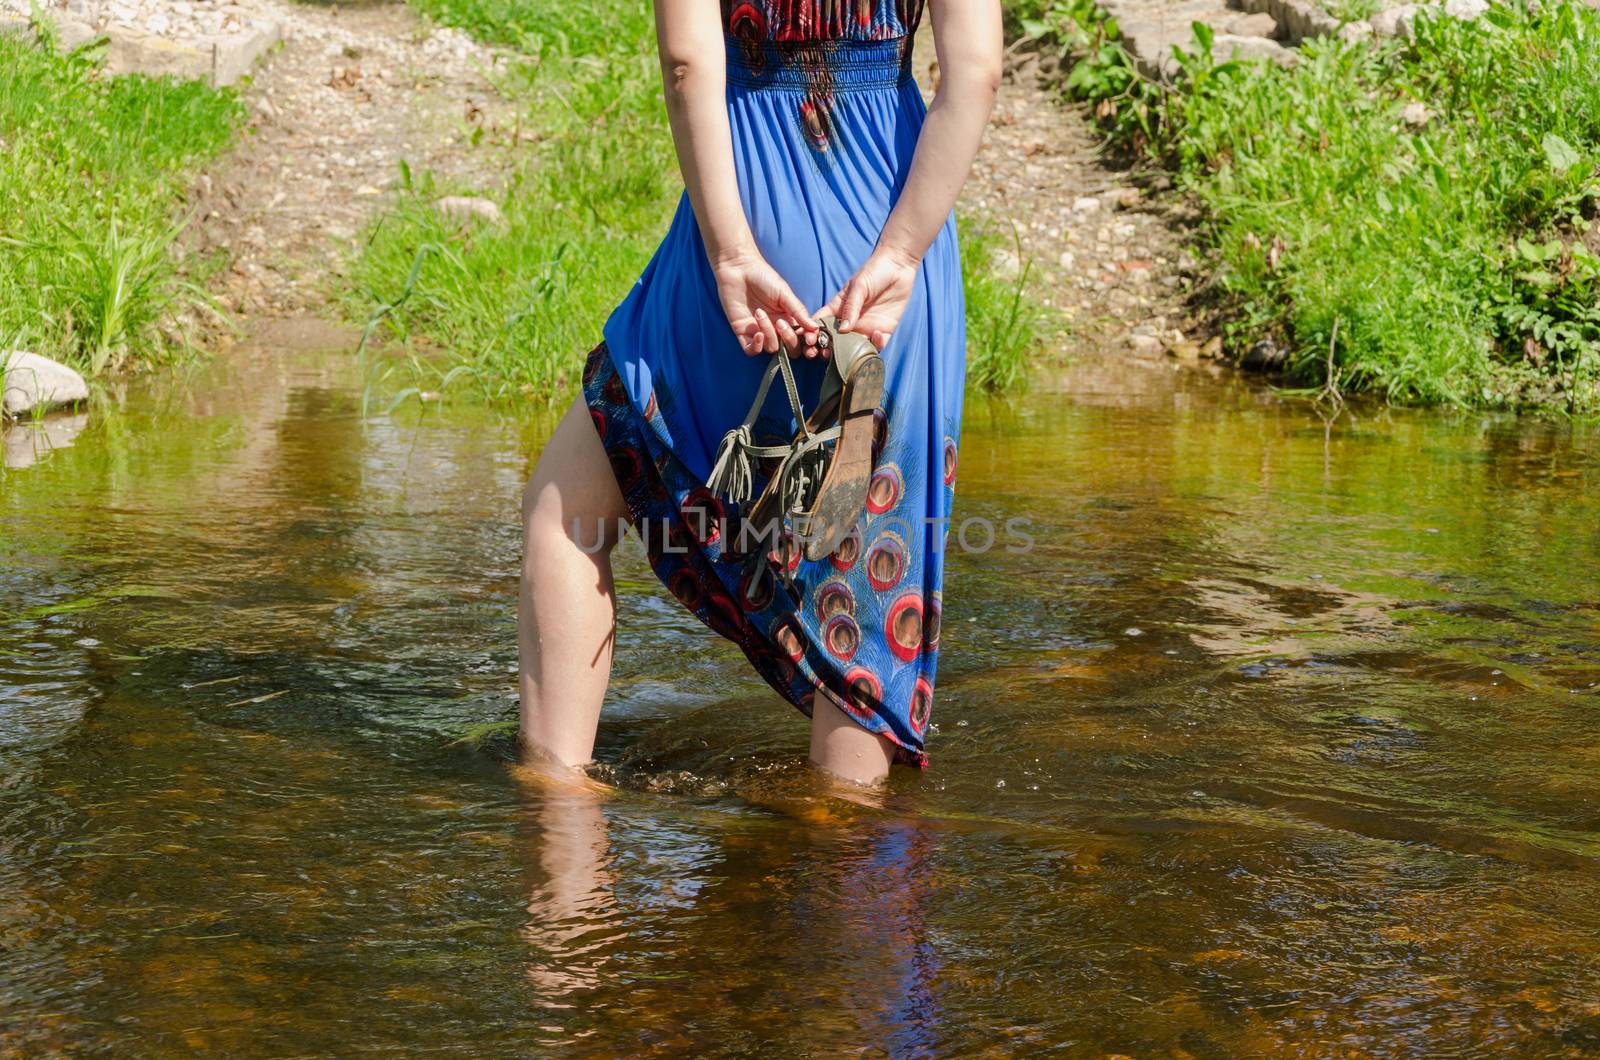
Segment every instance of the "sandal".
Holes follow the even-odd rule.
[[[872,342],[857,334],[837,332],[832,314],[825,311],[815,318],[822,324],[818,344],[831,351],[815,411],[808,418],[800,401],[788,350],[778,350],[773,356],[744,422],[727,433],[719,447],[707,487],[741,505],[750,498],[757,460],[776,457],[780,461],[746,519],[760,538],[774,537],[781,526],[804,541],[804,556],[812,561],[829,555],[850,531],[864,510],[873,461],[874,414],[879,411],[885,380],[885,366]],[[776,375],[781,374],[798,429],[789,445],[761,446],[754,444],[751,433]]]

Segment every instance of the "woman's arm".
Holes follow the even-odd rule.
[[[815,341],[817,325],[788,285],[762,258],[744,212],[737,185],[725,91],[725,59],[718,0],[654,0],[665,100],[679,164],[729,323],[747,353],[775,352],[782,343],[797,344],[797,331],[806,334],[808,344]]]
[[[897,325],[911,293],[918,265],[948,216],[967,177],[993,107],[1001,78],[1003,38],[999,0],[929,0],[936,51],[942,77],[919,136],[907,181],[882,230],[872,255],[828,305],[840,320],[839,328],[863,333],[881,350]]]

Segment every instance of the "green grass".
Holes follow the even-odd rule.
[[[1600,19],[1578,3],[1562,2],[1538,7],[1498,6],[1476,23],[1420,20],[1413,40],[1372,44],[1308,41],[1294,69],[1243,63],[1213,64],[1200,45],[1183,60],[1184,76],[1172,91],[1121,85],[1118,55],[1093,54],[1076,94],[1095,101],[1117,140],[1167,161],[1210,216],[1204,232],[1237,349],[1267,337],[1288,348],[1290,377],[1311,386],[1326,383],[1329,349],[1333,351],[1334,383],[1345,391],[1373,391],[1395,402],[1594,410],[1600,360],[1600,239],[1594,220],[1600,195]],[[1083,19],[1078,5],[1056,4],[1035,21],[1072,20],[1060,40],[1106,25]],[[1406,107],[1419,101],[1429,109],[1422,122]]]
[[[234,93],[195,82],[101,75],[92,52],[66,56],[14,36],[0,36],[0,247],[0,347],[28,349],[63,360],[92,375],[123,364],[167,358],[174,346],[157,328],[182,301],[200,296],[183,278],[183,264],[175,246],[182,225],[181,200],[195,169],[225,147],[243,115]]]
[[[413,0],[431,18],[524,53],[529,59],[501,82],[501,89],[524,110],[521,127],[538,131],[536,140],[506,151],[484,138],[485,170],[510,172],[499,190],[442,184],[430,175],[403,173],[399,202],[375,224],[354,267],[346,305],[357,320],[388,304],[383,326],[409,351],[404,361],[386,363],[420,387],[471,386],[490,399],[564,397],[611,310],[635,281],[664,233],[682,188],[663,106],[650,6],[629,0],[598,0],[586,5],[490,0]],[[1014,385],[1023,377],[1019,367],[1046,340],[1042,314],[1013,299],[1014,288],[988,275],[988,253],[968,254],[969,296],[982,347],[972,345],[978,383]],[[439,216],[432,202],[447,194],[488,194],[502,210],[504,225],[466,225]]]

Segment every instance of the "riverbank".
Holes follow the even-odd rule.
[[[57,360],[91,376],[130,366],[172,361],[190,344],[207,301],[203,291],[219,264],[214,257],[178,252],[185,195],[201,167],[225,150],[245,115],[237,93],[195,81],[100,76],[94,51],[63,54],[18,35],[0,33],[0,363],[9,350],[25,350]]]
[[[1161,163],[1203,215],[1193,244],[1208,276],[1210,307],[1224,328],[1233,359],[1283,371],[1291,383],[1332,393],[1371,392],[1394,402],[1595,412],[1600,409],[1600,123],[1600,80],[1600,15],[1578,3],[1501,5],[1474,21],[1410,10],[1396,39],[1306,40],[1294,62],[1222,61],[1212,55],[1212,31],[1204,27],[1166,85],[1140,79],[1115,21],[1089,3],[1030,4],[1034,34],[1071,55],[1063,93],[1092,105],[1111,147]]]
[[[407,366],[429,390],[467,383],[489,398],[546,399],[564,393],[609,312],[638,275],[661,237],[682,190],[661,100],[651,13],[635,4],[614,0],[586,6],[580,15],[557,9],[513,9],[477,0],[427,0],[419,5],[430,16],[525,57],[496,83],[531,134],[505,145],[484,144],[481,169],[466,181],[414,169],[392,208],[373,223],[354,262],[343,305],[357,320],[386,304],[386,334],[413,355]],[[1024,384],[1031,364],[1061,345],[1068,318],[1048,295],[1047,271],[1018,232],[1040,219],[1016,216],[997,201],[988,209],[981,176],[961,206],[969,315],[969,381],[980,390],[1010,390]]]

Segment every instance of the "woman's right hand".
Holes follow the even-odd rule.
[[[781,346],[802,348],[805,356],[815,356],[818,351],[816,343],[820,327],[784,280],[754,249],[722,255],[711,263],[718,294],[730,326],[747,355],[776,352]]]

